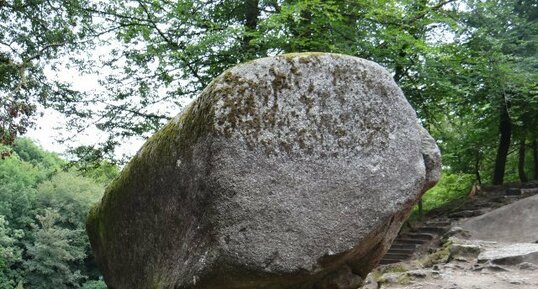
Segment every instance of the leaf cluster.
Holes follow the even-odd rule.
[[[27,139],[18,138],[11,149],[13,154],[0,161],[0,289],[25,288],[106,288],[94,263],[85,231],[85,219],[91,205],[98,201],[106,185],[118,170],[110,164],[103,162],[103,167],[96,167],[92,170],[80,171],[67,166],[68,162],[51,153],[44,151]]]

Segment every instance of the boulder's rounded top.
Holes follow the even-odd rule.
[[[229,69],[212,82],[202,94],[201,100],[209,100],[213,102],[214,122],[214,133],[230,138],[239,139],[251,148],[260,148],[267,156],[310,157],[318,158],[333,157],[356,157],[364,153],[376,153],[381,149],[386,148],[390,140],[395,138],[398,129],[406,126],[414,130],[414,125],[409,126],[409,121],[414,121],[415,114],[388,72],[376,63],[358,58],[339,54],[319,53],[294,53],[255,60]]]

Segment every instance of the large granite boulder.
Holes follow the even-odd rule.
[[[418,125],[415,113],[388,72],[373,62],[344,55],[309,53],[286,55],[260,59],[234,67],[216,78],[191,105],[150,138],[107,190],[100,204],[93,208],[87,221],[87,229],[95,256],[109,288],[118,289],[147,288],[247,289],[356,288],[389,247],[406,217],[423,192],[438,180],[440,167],[439,150],[427,132]]]

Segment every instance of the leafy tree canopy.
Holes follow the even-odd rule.
[[[27,139],[18,138],[11,149],[14,153],[0,161],[0,289],[27,288],[105,288],[90,251],[89,243],[85,231],[85,218],[91,205],[100,199],[105,187],[116,174],[119,169],[107,161],[81,172],[76,166],[67,167],[68,162],[49,152],[44,151]]]
[[[375,60],[389,69],[418,113],[420,119],[439,141],[445,156],[445,168],[476,175],[478,179],[502,183],[506,165],[512,166],[512,146],[518,144],[523,160],[535,152],[538,93],[537,78],[537,3],[531,0],[486,1],[470,0],[446,0],[364,1],[277,0],[159,1],[134,0],[124,1],[39,1],[5,0],[0,3],[0,16],[5,33],[0,33],[0,95],[0,112],[2,143],[11,143],[14,136],[27,128],[37,105],[52,107],[66,114],[68,126],[79,131],[92,126],[106,132],[109,137],[96,146],[80,147],[71,151],[85,162],[114,156],[114,149],[127,137],[136,136],[147,137],[181,109],[186,99],[193,98],[215,77],[231,66],[255,58],[290,52],[313,51],[342,53]],[[48,77],[45,71],[57,68],[59,62],[65,62],[82,72],[99,79],[102,89],[91,93],[77,92],[65,84]],[[528,163],[519,162],[524,171],[538,171]],[[531,145],[531,153],[524,145]]]

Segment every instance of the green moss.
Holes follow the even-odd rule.
[[[245,112],[251,115],[254,115],[256,112],[256,104],[255,100],[254,95],[251,94],[247,96],[244,101],[245,106]]]
[[[228,113],[216,122],[221,126],[226,137],[230,137],[232,132],[243,123],[243,116],[249,115],[254,116],[252,120],[245,122],[250,128],[254,129],[254,131],[259,132],[261,128],[261,120],[259,116],[257,116],[256,99],[256,91],[258,91],[258,84],[251,80],[245,79],[235,74],[231,71],[226,71],[219,82],[221,85],[217,88],[213,89],[207,93],[214,95],[217,98],[223,99],[223,107]],[[265,102],[268,103],[268,97],[265,95]],[[236,97],[236,94],[243,95],[243,97]]]
[[[433,253],[426,256],[420,259],[419,262],[422,266],[426,267],[430,267],[436,264],[448,262],[450,254],[450,249],[452,245],[452,241],[447,241],[443,246]]]
[[[332,78],[333,76],[332,82],[333,86],[337,86],[338,84],[338,80],[346,82],[346,80],[343,80],[349,76],[348,69],[345,67],[341,67],[343,66],[339,65],[335,67],[332,73]]]
[[[310,83],[308,89],[308,91],[310,94],[313,93],[314,89],[314,87],[313,83]]]
[[[394,282],[398,284],[403,284],[401,285],[409,284],[411,280],[408,274],[409,268],[406,264],[402,263],[391,264],[382,266],[377,268],[371,273],[374,280],[380,284],[388,283],[392,283]],[[392,275],[389,279],[389,274]]]
[[[271,67],[269,71],[273,76],[274,77],[272,81],[273,93],[274,95],[278,91],[284,88],[290,88],[288,84],[288,73],[283,72],[278,70],[273,66],[274,67]]]
[[[100,241],[103,242],[105,241],[105,227],[103,223],[99,217],[99,207],[97,206],[93,206],[90,211],[89,215],[89,219],[93,221],[94,225],[95,231],[96,236],[98,236]]]
[[[306,59],[314,57],[317,57],[325,55],[336,56],[341,56],[341,54],[337,54],[322,52],[301,52],[297,53],[291,53],[283,54],[276,57],[278,58],[291,59],[295,59],[299,58],[300,59]]]
[[[317,52],[308,52],[306,53],[296,53],[286,54],[276,57],[289,63],[288,69],[281,69],[276,65],[268,68],[272,78],[268,86],[244,78],[239,75],[235,74],[233,69],[225,72],[219,79],[219,84],[212,88],[211,94],[217,95],[223,102],[223,107],[225,114],[218,119],[219,130],[227,137],[231,137],[232,133],[240,127],[249,133],[247,142],[252,142],[257,141],[259,133],[263,128],[272,128],[285,125],[285,120],[278,119],[279,109],[278,103],[281,91],[290,88],[291,83],[299,81],[296,75],[300,74],[300,63],[316,61],[320,61],[319,57],[326,55],[333,57],[342,57],[342,55]],[[308,114],[314,106],[315,99],[311,96],[315,94],[315,87],[312,82],[308,87],[309,95],[304,95],[299,99],[305,106]],[[327,94],[321,94],[320,99],[325,100],[331,96]],[[261,105],[266,107],[256,107],[259,105],[258,98],[260,98]],[[338,136],[343,136],[346,132],[340,131]],[[345,73],[345,68],[342,67],[340,73]]]
[[[290,63],[291,67],[290,69],[291,73],[297,75],[295,74],[300,74],[300,71],[295,62],[291,61]]]
[[[126,166],[121,173],[107,188],[101,203],[93,207],[89,214],[87,224],[89,234],[94,240],[98,240],[100,248],[105,246],[107,236],[112,235],[114,228],[114,222],[122,212],[117,211],[127,198],[127,193],[136,192],[141,180],[147,180],[147,176],[166,166],[175,166],[177,159],[190,162],[193,148],[198,139],[213,131],[214,113],[213,104],[215,100],[211,94],[203,94],[176,119],[172,120],[150,138]]]
[[[100,218],[99,209],[100,208],[99,204],[96,204],[90,209],[87,220],[87,229],[90,236],[93,236],[93,238],[97,237],[100,243],[105,243],[105,227],[103,223]]]
[[[381,274],[388,273],[400,273],[409,271],[409,269],[405,264],[401,263],[395,263],[393,264],[385,265],[380,271]]]
[[[335,132],[335,135],[341,138],[342,137],[346,136],[347,134],[346,130],[342,128],[337,128]]]
[[[382,275],[377,277],[376,280],[378,283],[379,284],[392,283],[396,282],[395,283],[403,285],[409,284],[411,282],[410,278],[407,274],[403,273],[400,273],[395,280],[391,278],[392,279],[388,279],[386,275]]]
[[[398,279],[398,284],[405,285],[409,284],[411,283],[411,279],[410,279],[409,275],[405,274],[401,274],[403,275]]]
[[[349,56],[342,54],[333,53],[319,52],[302,52],[298,53],[293,53],[283,54],[276,57],[279,58],[284,59],[289,62],[298,61],[299,63],[306,64],[313,62],[319,62],[319,57],[322,56],[329,56],[334,58],[349,57]]]

